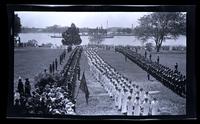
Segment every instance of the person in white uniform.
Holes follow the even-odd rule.
[[[139,92],[140,101],[143,102],[144,100],[145,90],[144,92],[143,88],[140,88],[140,92],[139,90],[140,94]]]
[[[147,116],[149,114],[150,108],[150,104],[148,98],[145,98],[143,104],[142,102],[142,106],[141,104],[143,110],[142,115]]]
[[[139,116],[141,111],[140,106],[140,102],[139,97],[136,97],[135,101],[134,102],[134,114],[135,116]]]
[[[145,100],[147,98],[150,103],[151,98],[150,100],[150,97],[149,92],[147,91],[146,90],[144,97]]]
[[[133,103],[134,105],[133,101],[134,103],[132,96],[128,96],[127,107],[127,114],[128,116],[133,115]]]
[[[159,113],[159,104],[156,98],[153,98],[153,99],[150,106],[151,111],[151,115],[158,115]]]
[[[122,96],[123,92],[121,88],[119,88],[119,92],[118,101],[118,111],[121,111],[122,101]]]
[[[115,106],[117,109],[118,105],[118,101],[119,93],[119,88],[117,86],[116,89],[114,96],[115,100]]]
[[[127,114],[127,98],[128,98],[127,94],[128,96],[127,91],[124,87],[124,91],[122,97],[122,109],[121,113],[125,115]]]

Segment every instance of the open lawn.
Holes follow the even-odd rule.
[[[34,84],[34,77],[39,73],[43,71],[45,70],[43,69],[47,69],[48,72],[49,70],[49,64],[51,64],[55,59],[56,57],[59,62],[59,56],[63,51],[63,49],[59,49],[41,48],[19,48],[14,50],[14,88],[16,89],[19,76],[21,76],[23,80],[23,82],[25,78],[29,78],[29,79],[33,88]],[[70,54],[66,54],[66,58],[68,58],[68,55]]]

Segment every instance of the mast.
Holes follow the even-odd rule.
[[[106,28],[108,29],[108,21],[107,19],[107,24]]]

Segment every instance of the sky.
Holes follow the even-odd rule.
[[[44,27],[55,25],[66,26],[70,26],[73,22],[77,27],[81,28],[85,27],[94,28],[98,27],[103,26],[103,28],[112,27],[127,27],[131,28],[133,24],[133,29],[137,24],[138,26],[138,19],[143,16],[151,13],[149,12],[42,12],[36,11],[32,12],[28,11],[18,11],[14,13],[16,14],[20,17],[22,26],[25,27],[46,28]]]

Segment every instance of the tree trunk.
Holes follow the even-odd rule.
[[[156,46],[156,52],[159,52],[160,50],[160,45]]]
[[[156,43],[156,51],[159,52],[161,47],[162,43],[163,40],[160,40],[160,41]]]

